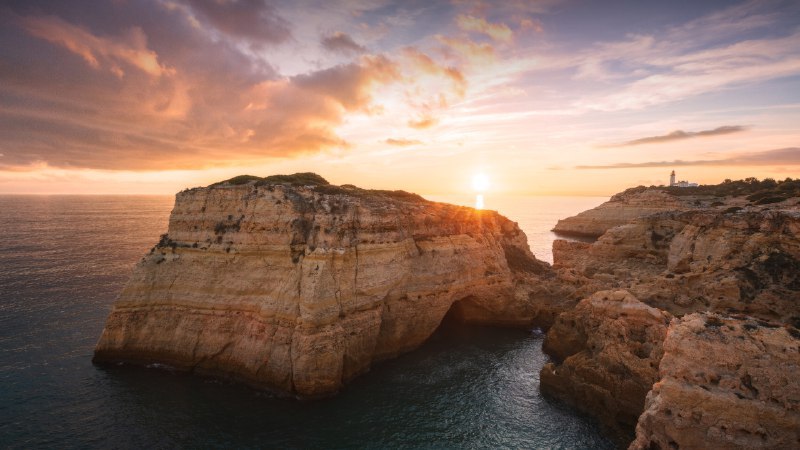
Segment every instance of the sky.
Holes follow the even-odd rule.
[[[447,1],[316,0],[312,1],[205,0],[0,1],[0,194],[168,194],[242,174],[261,175],[314,171],[335,184],[354,184],[365,188],[398,189],[433,195],[471,192],[476,174],[488,179],[486,191],[495,195],[609,195],[631,186],[666,184],[673,169],[681,180],[712,184],[727,179],[800,177],[800,1],[569,0]]]

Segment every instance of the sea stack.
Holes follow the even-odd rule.
[[[188,371],[240,380],[257,386],[305,397],[328,395],[337,391],[346,381],[368,370],[373,362],[415,349],[435,331],[447,313],[471,323],[523,326],[532,325],[542,313],[531,299],[538,282],[552,276],[550,267],[532,256],[525,235],[516,224],[495,212],[432,202],[402,191],[378,191],[331,185],[316,174],[306,174],[261,178],[245,176],[177,194],[167,233],[137,266],[113,308],[95,350],[95,362],[157,363]]]

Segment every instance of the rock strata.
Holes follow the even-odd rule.
[[[800,368],[800,333],[795,329],[741,316],[731,317],[697,313],[672,322],[663,346],[664,355],[659,368],[660,379],[647,396],[646,409],[639,420],[631,449],[779,449],[800,448],[800,384],[797,379]]]
[[[555,360],[541,371],[541,391],[570,402],[608,426],[622,444],[643,407],[648,385],[660,379],[647,396],[646,411],[639,417],[635,449],[702,448],[798,448],[798,410],[800,385],[794,377],[799,367],[797,337],[800,320],[800,180],[775,181],[750,179],[694,188],[632,188],[600,207],[564,221],[556,230],[599,236],[593,243],[556,240],[553,246],[556,278],[576,289],[573,295],[587,297],[574,310],[561,314],[548,334],[544,348]],[[600,307],[616,296],[623,299],[631,295],[665,317],[685,317],[672,321],[664,344],[666,322],[649,326],[646,340],[654,352],[637,354],[628,333],[641,336],[642,321],[625,322],[613,307]]]
[[[800,211],[795,207],[754,206],[739,210],[701,209],[690,211],[661,213],[633,220],[626,224],[612,228],[592,244],[558,241],[554,242],[554,266],[564,279],[569,279],[585,295],[600,289],[627,289],[643,302],[678,315],[702,311],[717,311],[727,313],[741,313],[800,326],[800,223]]]
[[[634,219],[647,216],[659,212],[691,209],[691,203],[659,190],[652,190],[638,191],[634,189],[614,195],[610,200],[595,208],[582,212],[575,216],[559,220],[553,230],[556,233],[569,236],[581,236],[597,238],[613,227],[625,224]]]
[[[600,291],[583,300],[572,310],[561,314],[547,334],[542,349],[556,361],[544,365],[540,375],[541,389],[544,394],[558,398],[599,419],[619,442],[630,442],[638,418],[644,408],[645,398],[652,385],[658,378],[658,364],[662,356],[662,343],[672,315],[641,303],[627,291]]]
[[[519,326],[552,322],[567,291],[555,280],[549,265],[534,258],[517,224],[494,212],[431,202],[406,192],[368,191],[349,186],[332,186],[314,174],[276,178],[238,177],[227,182],[178,193],[166,236],[141,261],[114,306],[96,348],[95,362],[161,363],[182,370],[233,378],[255,385],[302,396],[319,396],[336,392],[344,382],[368,370],[373,362],[415,349],[431,335],[449,311],[465,321],[484,324]],[[298,179],[310,184],[292,185]]]

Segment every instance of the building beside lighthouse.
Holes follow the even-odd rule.
[[[672,187],[697,187],[699,183],[692,183],[684,180],[676,182],[676,174],[674,170],[673,170],[670,175],[670,181],[669,186]]]

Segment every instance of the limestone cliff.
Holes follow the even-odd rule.
[[[663,346],[664,355],[659,368],[660,379],[647,396],[646,409],[639,420],[631,449],[779,449],[800,448],[800,383],[796,380],[800,366],[800,334],[794,329],[744,317],[726,317],[713,314],[692,314],[672,323]]]
[[[714,208],[661,213],[633,220],[629,223],[611,229],[593,244],[558,241],[554,242],[554,267],[586,295],[600,289],[627,289],[643,302],[676,315],[708,310],[729,313],[743,313],[769,320],[776,320],[800,326],[800,210],[796,206],[766,205],[721,210]]]
[[[113,308],[95,350],[95,361],[157,362],[185,370],[233,378],[259,386],[305,396],[325,395],[337,391],[343,383],[368,369],[372,363],[416,348],[432,334],[449,311],[468,322],[520,326],[553,319],[552,307],[564,296],[548,265],[535,259],[528,248],[526,237],[517,224],[496,213],[428,201],[401,191],[367,191],[350,186],[334,187],[312,173],[300,177],[269,178],[239,177],[224,183],[177,193],[167,232],[156,247],[141,260]]]
[[[655,199],[667,194],[657,189],[631,189],[592,213],[576,216],[586,221],[579,230],[593,229],[602,235],[594,243],[554,241],[554,268],[560,281],[575,288],[575,294],[586,298],[574,310],[561,314],[547,336],[544,348],[555,360],[541,371],[541,391],[564,400],[601,420],[619,440],[631,432],[636,415],[643,410],[648,383],[661,379],[647,396],[646,412],[640,417],[635,448],[798,448],[797,420],[800,384],[791,375],[799,369],[797,343],[800,318],[800,181],[775,183],[731,182],[687,192],[678,189],[672,199],[658,204],[659,213],[636,205],[646,197]],[[655,313],[685,319],[672,321],[665,344],[666,321],[649,323],[619,312],[628,301],[619,300],[616,308],[611,300],[627,298],[631,294]],[[641,342],[646,342],[653,351],[637,353]],[[620,220],[614,224],[614,211],[620,212]],[[754,187],[761,190],[746,196]]]
[[[639,190],[633,189],[615,195],[608,201],[595,208],[582,212],[575,216],[559,220],[553,229],[556,233],[569,236],[599,237],[612,228],[626,223],[634,219],[665,211],[686,210],[691,208],[691,203],[659,190]]]
[[[662,344],[672,315],[641,303],[627,291],[601,291],[583,300],[572,310],[561,314],[547,334],[542,349],[556,361],[545,365],[540,372],[541,391],[545,394],[558,398],[599,419],[620,443],[630,442],[638,418],[644,408],[645,398],[652,385],[658,378],[658,365],[662,355]]]
[[[755,182],[750,179],[716,185],[706,185],[692,188],[643,186],[628,189],[611,197],[610,200],[597,207],[558,221],[553,231],[564,236],[583,236],[597,238],[612,228],[628,223],[633,220],[662,212],[674,212],[704,209],[722,210],[776,203],[795,203],[800,194],[800,180],[782,182],[779,184],[774,181]]]

